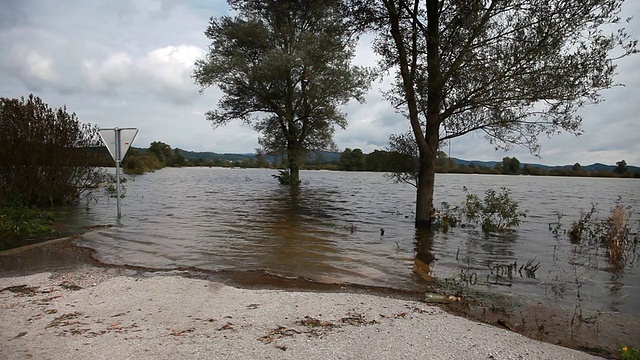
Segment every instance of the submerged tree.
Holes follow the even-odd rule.
[[[308,150],[334,149],[333,135],[335,126],[346,128],[346,115],[337,109],[353,98],[361,102],[371,80],[368,70],[349,64],[354,54],[355,38],[346,23],[339,0],[230,0],[229,5],[238,14],[234,18],[227,16],[212,18],[205,34],[212,41],[207,58],[196,62],[194,79],[203,89],[215,84],[224,92],[216,110],[207,112],[207,118],[216,127],[237,119],[252,126],[262,134],[260,143],[267,152],[285,152],[287,159],[292,184],[299,183],[299,168]]]
[[[382,68],[396,70],[395,86],[386,94],[392,105],[408,118],[419,153],[419,164],[416,211],[416,225],[431,225],[436,159],[439,142],[477,131],[483,132],[489,141],[498,148],[508,149],[515,145],[527,147],[534,155],[539,152],[538,136],[565,132],[577,135],[581,134],[581,119],[577,112],[580,107],[602,101],[599,91],[614,86],[615,60],[637,52],[636,44],[622,29],[610,34],[604,25],[620,23],[619,14],[623,0],[588,0],[582,1],[542,0],[382,0],[375,1],[351,0],[350,5],[357,25],[374,29],[378,35],[375,48],[382,58]]]
[[[625,160],[621,160],[621,161],[616,162],[616,168],[612,171],[618,174],[625,174],[627,171],[627,164]]]
[[[515,157],[504,157],[502,163],[502,172],[505,174],[519,174],[521,170],[520,169],[520,161]]]

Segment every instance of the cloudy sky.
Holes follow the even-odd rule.
[[[249,127],[233,124],[213,130],[203,114],[216,105],[220,92],[212,87],[201,93],[191,78],[194,61],[203,57],[209,44],[203,33],[207,26],[209,17],[229,14],[225,0],[64,0],[0,0],[0,97],[18,98],[33,93],[53,107],[67,106],[68,110],[75,112],[81,121],[104,127],[135,127],[140,130],[134,146],[147,147],[153,141],[162,141],[176,148],[197,151],[252,153],[257,146],[258,135]],[[582,110],[584,135],[577,137],[562,135],[542,139],[541,158],[532,157],[525,149],[515,149],[509,152],[496,151],[479,135],[471,135],[454,140],[447,149],[451,156],[472,160],[499,160],[506,156],[516,156],[522,162],[535,162],[556,165],[579,163],[584,165],[599,162],[611,164],[623,159],[629,164],[640,165],[640,55],[618,61],[616,81],[626,85],[603,92],[606,102]],[[349,125],[347,130],[337,130],[335,140],[340,148],[360,148],[366,153],[386,147],[389,134],[405,132],[409,129],[407,120],[396,114],[382,98],[379,91],[384,84],[375,83],[368,94],[366,104],[351,103],[344,109],[348,114]],[[636,19],[626,26],[629,32],[636,39],[640,39],[640,1],[628,0],[623,9],[623,17],[636,15]],[[358,47],[356,63],[371,66],[375,57],[365,39]]]

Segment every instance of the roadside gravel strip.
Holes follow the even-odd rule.
[[[255,290],[241,289],[210,281],[183,277],[177,272],[147,274],[142,276],[113,269],[89,267],[62,273],[42,273],[26,276],[0,277],[0,359],[321,359],[594,359],[598,358],[578,351],[530,339],[515,333],[448,314],[438,308],[424,303],[363,294],[303,292],[276,290]]]

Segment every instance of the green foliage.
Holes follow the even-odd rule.
[[[117,191],[116,185],[114,184],[108,184],[104,186],[105,193],[106,192],[108,193],[106,194],[112,195],[116,193]]]
[[[577,173],[581,173],[582,172],[582,168],[580,164],[579,163],[575,163],[572,167],[572,171]]]
[[[392,153],[392,162],[393,166],[390,170],[389,177],[397,183],[405,183],[416,187],[418,186],[419,160],[419,153],[417,144],[413,139],[411,132],[408,132],[403,134],[393,134],[389,136],[389,145],[387,150]]]
[[[0,206],[0,239],[5,237],[26,236],[49,234],[56,233],[52,226],[53,224],[54,216],[52,212],[36,208],[23,205],[18,205],[14,204],[11,206]]]
[[[625,160],[620,160],[622,161],[616,162],[616,168],[612,171],[618,174],[624,174],[628,171],[627,168],[627,164]]]
[[[76,200],[83,192],[97,187],[102,181],[104,174],[102,170],[93,166],[97,154],[91,149],[99,144],[96,126],[80,123],[75,114],[67,112],[67,108],[52,109],[38,97],[31,95],[27,98],[15,99],[0,98],[0,185],[0,203],[12,198],[19,198],[29,204],[37,205],[66,203]]]
[[[519,174],[521,170],[520,167],[520,162],[517,158],[513,157],[514,158],[508,157],[504,157],[502,163],[502,167],[501,169],[504,174],[510,174],[512,175]]]
[[[366,157],[361,149],[357,148],[352,150],[350,148],[346,148],[341,155],[339,164],[340,170],[351,171],[362,171],[366,169]]]
[[[499,193],[491,189],[487,190],[483,201],[475,194],[470,194],[465,186],[464,192],[467,193],[465,202],[461,210],[462,214],[471,222],[481,226],[482,230],[486,232],[501,232],[519,226],[522,218],[526,218],[526,213],[518,210],[519,206],[517,202],[510,197],[510,190],[505,187],[500,188],[503,190]]]
[[[620,348],[620,352],[619,359],[622,360],[640,360],[640,350],[636,349],[631,346],[624,346]]]
[[[460,216],[461,210],[457,207],[452,208],[447,202],[441,202],[441,209],[436,209],[432,212],[433,216],[432,223],[432,227],[436,228],[440,228],[446,234],[451,227],[456,227],[460,222]]]
[[[365,155],[366,159],[365,161],[366,165],[366,171],[386,171],[389,167],[389,161],[390,153],[386,151],[375,150],[370,153]]]
[[[279,170],[278,174],[271,175],[279,181],[280,184],[285,185],[298,185],[302,182],[298,179],[297,181],[292,178],[291,174],[288,169]]]
[[[238,120],[254,126],[261,135],[259,141],[265,152],[285,155],[294,184],[299,177],[299,169],[309,150],[334,149],[333,135],[336,127],[345,128],[347,123],[345,114],[339,111],[338,107],[345,105],[353,98],[361,102],[373,75],[365,69],[351,64],[356,43],[353,34],[346,25],[338,0],[317,1],[281,0],[237,0],[229,3],[236,17],[225,16],[212,18],[205,34],[212,41],[206,59],[197,61],[193,77],[202,88],[217,85],[223,93],[216,110],[207,112],[207,119],[216,127]]]
[[[435,167],[436,167],[436,172],[445,173],[452,172],[456,172],[457,166],[454,160],[448,157],[446,153],[438,149],[437,155]]]
[[[163,167],[163,165],[158,158],[155,153],[149,151],[143,152],[139,151],[136,149],[130,148],[121,164],[124,173],[134,175],[140,175],[148,172],[152,172]]]
[[[117,197],[117,180],[115,175],[108,175],[104,184],[103,184],[102,188],[108,196],[113,198]],[[120,181],[120,198],[124,198],[126,194],[126,189],[124,185],[127,182],[127,178],[121,176]]]
[[[167,166],[179,167],[186,166],[188,163],[180,148],[172,149],[170,145],[159,141],[155,141],[151,143],[149,148],[144,151],[140,151],[132,147],[126,155],[121,164],[124,172],[128,174],[137,175],[143,174],[147,172],[153,172]],[[201,165],[206,165],[202,162],[195,162]]]
[[[631,231],[632,225],[630,220],[634,211],[631,207],[623,205],[621,199],[618,199],[610,212],[609,216],[603,219],[599,219],[596,205],[592,205],[590,211],[581,214],[578,220],[573,222],[568,233],[571,241],[577,244],[582,244],[602,246],[607,250],[607,256],[609,263],[615,271],[622,269],[631,261],[635,258],[637,245],[640,238],[637,230],[634,236]],[[640,222],[636,224],[640,231]]]
[[[173,150],[173,162],[172,166],[179,167],[185,166],[186,160],[181,150],[182,149],[177,148]]]
[[[157,158],[161,165],[161,167],[169,166],[173,166],[174,162],[174,153],[171,148],[171,146],[165,143],[157,141],[153,141],[150,145],[148,152],[152,154]]]

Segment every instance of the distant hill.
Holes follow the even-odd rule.
[[[241,161],[255,158],[255,153],[228,153],[200,152],[190,151],[180,149],[187,160],[194,160],[201,159],[206,161],[219,159],[225,161]],[[341,152],[320,151],[311,153],[308,160],[309,162],[336,163],[340,162]],[[491,161],[467,160],[456,158],[451,159],[458,165],[468,166],[471,165],[478,167],[495,168],[496,164],[501,163],[501,161]],[[611,172],[617,167],[614,165],[608,165],[600,163],[596,163],[589,165],[581,165],[582,171],[593,172]],[[571,169],[574,165],[552,166],[534,163],[529,163],[526,165],[548,171],[554,169]],[[640,167],[637,166],[627,165],[628,172],[640,172]],[[266,156],[267,160],[272,162],[276,159],[272,156]],[[138,150],[143,152],[148,149],[136,148]],[[521,166],[525,166],[524,162]]]
[[[195,160],[200,159],[205,160],[214,160],[219,159],[225,161],[241,161],[255,158],[255,153],[242,153],[244,154],[233,153],[198,152],[190,151],[181,149],[182,153],[187,160]],[[309,157],[308,161],[317,161],[329,163],[338,163],[342,153],[334,152],[321,151],[319,152],[312,152]],[[274,156],[266,156],[267,160],[272,162],[276,160]]]
[[[183,156],[188,160],[195,160],[200,159],[205,160],[213,160],[220,159],[224,161],[241,161],[249,159],[255,158],[255,154],[251,154],[247,153],[243,154],[225,153],[203,152],[196,152],[184,150],[181,149]]]
[[[472,165],[477,167],[481,167],[494,168],[498,162],[494,161],[486,161],[470,160],[466,160],[455,158],[451,158],[456,164],[457,165],[461,165],[468,166]]]
[[[500,161],[488,161],[466,160],[456,158],[452,158],[457,165],[463,165],[468,166],[472,164],[478,167],[483,167],[494,168],[497,164],[502,162]],[[600,163],[596,163],[589,165],[582,165],[581,168],[583,171],[592,172],[611,172],[617,167],[614,165],[608,165]],[[529,166],[545,170],[560,169],[572,169],[573,165],[553,166],[546,165],[533,163],[528,163]],[[630,172],[640,172],[640,167],[635,166],[627,165],[627,170]],[[524,162],[521,166],[525,166]]]

